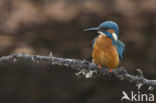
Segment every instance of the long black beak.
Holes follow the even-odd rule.
[[[83,30],[85,31],[98,31],[99,29],[99,27],[92,27],[94,28],[89,28]]]

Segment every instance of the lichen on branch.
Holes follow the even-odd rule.
[[[80,77],[85,76],[83,77],[90,78],[95,77],[101,75],[112,75],[112,74],[119,78],[121,80],[126,79],[124,80],[128,80],[131,84],[133,81],[140,90],[143,85],[147,85],[149,90],[153,90],[156,86],[156,80],[150,80],[145,78],[142,71],[139,69],[137,69],[138,75],[132,75],[127,72],[124,68],[125,67],[119,67],[115,69],[110,73],[108,69],[106,67],[102,67],[102,68],[103,69],[99,70],[97,65],[95,63],[84,60],[71,59],[65,58],[61,58],[53,56],[51,52],[49,56],[31,55],[24,53],[20,53],[18,54],[13,54],[6,56],[4,56],[0,58],[0,62],[10,60],[16,61],[18,59],[24,59],[29,60],[35,62],[35,61],[38,62],[42,61],[47,62],[53,65],[57,65],[69,67],[73,69],[75,69],[79,71],[80,72],[76,73],[76,76]]]

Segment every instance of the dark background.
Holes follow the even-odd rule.
[[[156,39],[156,0],[81,0],[0,0],[0,55],[3,56],[13,53],[19,53],[23,51],[29,54],[48,55],[52,51],[55,56],[65,58],[85,59],[91,62],[91,40],[98,34],[94,32],[84,32],[83,29],[90,27],[98,26],[101,22],[109,20],[117,22],[120,29],[119,39],[123,41],[126,45],[126,49],[123,60],[121,61],[121,65],[125,67],[130,74],[136,74],[136,69],[140,68],[143,70],[145,77],[152,79],[156,79]],[[121,103],[122,91],[125,91],[129,94],[131,90],[137,92],[135,84],[118,80],[118,78],[110,76],[102,76],[94,79],[76,78],[75,73],[78,72],[70,68],[58,66],[54,66],[47,63],[33,63],[29,61],[22,60],[16,62],[8,61],[0,63],[0,103]],[[154,93],[156,94],[155,91],[147,91],[148,87],[144,86],[141,92]]]

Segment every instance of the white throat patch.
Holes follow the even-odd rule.
[[[116,42],[118,39],[117,34],[116,33],[112,33],[113,38]],[[106,36],[106,34],[102,33],[104,32],[99,31],[97,32],[101,35]]]
[[[98,31],[99,34],[105,36],[107,35],[103,33],[104,32]]]
[[[117,34],[116,33],[112,33],[112,35],[115,41],[119,40],[118,39]]]

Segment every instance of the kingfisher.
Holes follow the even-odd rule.
[[[83,30],[86,31],[97,31],[97,32],[99,35],[94,38],[92,42],[92,48],[93,46],[92,55],[92,61],[96,64],[97,64],[99,69],[103,68],[101,67],[103,66],[108,68],[110,73],[111,71],[112,73],[112,69],[114,69],[118,67],[120,61],[123,57],[123,53],[125,49],[125,44],[121,41],[118,39],[119,33],[119,31],[118,24],[112,21],[106,21],[102,23],[97,27],[90,28]]]

